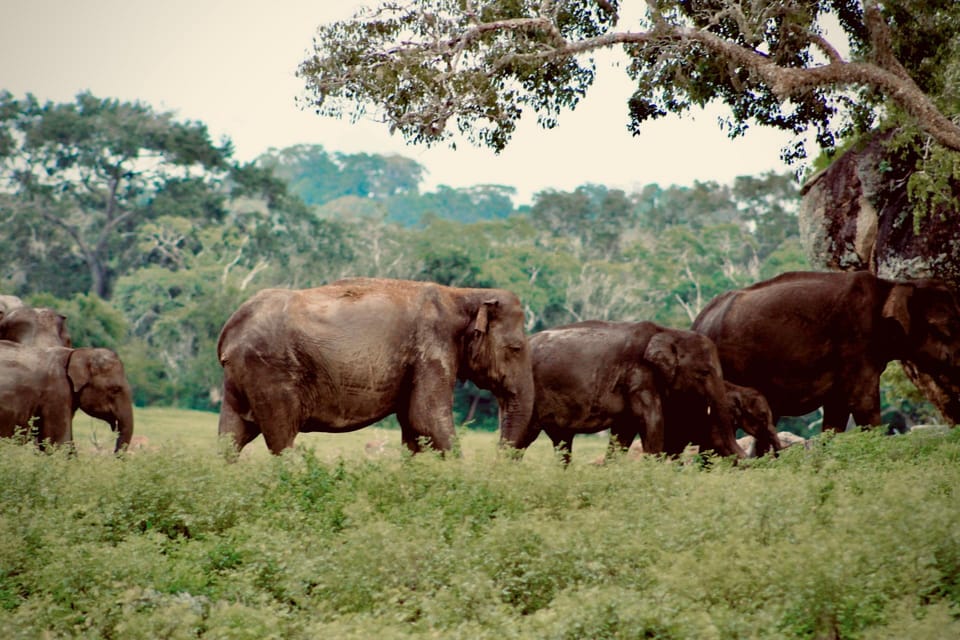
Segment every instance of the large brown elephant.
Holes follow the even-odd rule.
[[[5,306],[1,300],[0,305],[5,307],[0,312],[0,339],[39,347],[72,346],[72,342],[66,323],[66,318],[53,309],[42,307],[37,308],[25,305],[13,306]],[[0,296],[5,299],[13,296]]]
[[[416,453],[424,440],[437,450],[450,451],[454,440],[452,404],[456,379],[470,380],[493,393],[499,402],[501,426],[508,431],[527,427],[533,404],[533,382],[522,307],[514,293],[498,289],[456,288],[425,282],[384,279],[354,278],[307,290],[267,289],[245,302],[227,321],[219,338],[218,355],[224,370],[224,398],[220,414],[219,434],[231,437],[238,451],[262,432],[269,450],[275,454],[291,446],[298,431],[344,432],[359,429],[395,413],[401,427],[403,444]]]
[[[582,433],[594,433],[611,429],[611,448],[627,448],[639,434],[645,452],[679,454],[690,442],[723,455],[744,456],[735,440],[721,368],[715,347],[709,339],[690,331],[671,329],[649,322],[621,322],[587,321],[538,332],[530,338],[536,396],[534,414],[527,429],[502,430],[501,443],[521,450],[527,448],[543,430],[568,462],[574,435]]]
[[[880,425],[879,377],[891,360],[908,360],[922,370],[960,381],[960,309],[953,293],[939,282],[928,280],[901,282],[881,279],[867,272],[793,272],[735,291],[727,292],[712,300],[696,318],[692,329],[712,338],[718,349],[725,376],[732,382],[757,389],[767,398],[775,421],[782,416],[802,415],[823,406],[823,428],[843,432],[851,412],[857,425]]]
[[[130,443],[134,427],[131,392],[121,360],[112,350],[99,348],[82,348],[74,349],[62,347],[45,348],[4,341],[0,343],[0,437],[11,437],[18,428],[28,429],[33,418],[37,443],[72,444],[72,418],[79,408],[91,416],[106,421],[117,434],[115,450],[120,451]]]

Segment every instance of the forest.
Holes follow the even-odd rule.
[[[525,306],[528,333],[583,319],[648,320],[684,329],[714,295],[788,270],[810,268],[798,240],[799,186],[794,175],[740,176],[731,185],[700,181],[688,186],[648,184],[632,192],[586,183],[572,191],[546,190],[535,194],[530,203],[516,203],[516,190],[508,184],[422,190],[427,167],[399,155],[345,154],[313,144],[270,150],[248,164],[235,161],[229,140],[215,145],[202,122],[182,122],[145,104],[80,94],[73,103],[52,103],[0,93],[0,164],[4,179],[0,208],[6,231],[0,239],[5,258],[0,275],[0,293],[15,294],[35,305],[53,307],[66,316],[75,346],[105,346],[118,351],[125,364],[138,406],[164,406],[217,411],[222,375],[214,353],[222,323],[241,302],[263,287],[313,287],[347,276],[373,276],[427,280],[454,286],[502,287],[516,292]],[[496,428],[496,405],[470,384],[457,390],[457,418],[476,427]]]

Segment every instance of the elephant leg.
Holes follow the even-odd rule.
[[[554,450],[560,457],[565,466],[570,464],[572,457],[573,432],[565,429],[558,430],[554,429],[546,431],[552,442]]]
[[[422,452],[422,440],[428,436],[418,432],[413,428],[408,415],[408,407],[405,406],[397,411],[397,418],[401,428],[401,441],[412,454],[416,454]]]
[[[640,434],[644,452],[658,454],[665,452],[665,427],[662,403],[658,392],[648,389],[641,389],[631,395],[630,401],[632,414],[642,422],[642,430]]]
[[[221,438],[229,437],[236,452],[242,451],[243,447],[260,434],[260,428],[256,423],[243,419],[236,409],[233,403],[224,398],[221,408],[218,427],[218,433]]]
[[[455,435],[452,406],[452,400],[454,381],[444,379],[437,375],[422,375],[413,385],[408,403],[398,411],[398,420],[401,424],[404,444],[413,452],[418,452],[421,448],[419,441],[421,437],[427,438],[431,447],[444,453],[453,449]]]
[[[846,429],[847,423],[850,416],[850,412],[845,399],[832,399],[824,403],[823,408],[822,432],[831,431],[843,433]]]
[[[755,452],[758,458],[772,451],[773,456],[777,457],[779,452],[782,448],[776,430],[771,425],[769,428],[760,430],[760,436],[757,435]]]
[[[879,426],[881,423],[881,406],[879,390],[879,380],[877,383],[871,385],[870,389],[857,389],[852,395],[852,400],[850,408],[855,424],[859,426]]]
[[[274,398],[259,397],[254,402],[252,426],[259,426],[268,448],[274,455],[278,455],[292,446],[302,424],[301,409],[298,398],[283,393]]]
[[[632,444],[638,433],[636,426],[624,423],[614,425],[611,429],[610,438],[606,454],[606,458],[609,460],[615,455],[624,453]]]

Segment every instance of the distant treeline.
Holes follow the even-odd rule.
[[[634,193],[589,183],[569,192],[549,190],[537,193],[529,206],[516,206],[511,185],[486,185],[421,192],[424,167],[411,159],[393,155],[331,153],[318,145],[272,150],[248,165],[234,162],[229,142],[214,146],[201,123],[180,123],[139,103],[132,104],[81,94],[74,103],[54,104],[0,94],[0,169],[4,178],[0,208],[5,224],[0,290],[64,312],[76,344],[113,347],[124,357],[138,403],[216,410],[221,376],[214,351],[221,324],[242,301],[265,286],[310,287],[351,275],[422,279],[450,285],[504,287],[517,293],[525,305],[528,332],[587,318],[655,321],[682,328],[713,295],[781,272],[808,266],[798,240],[798,186],[790,175],[743,176],[728,185],[701,181],[688,186],[649,185]],[[458,389],[458,418],[490,427],[495,411],[474,388]]]

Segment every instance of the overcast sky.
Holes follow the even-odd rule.
[[[653,123],[637,138],[627,132],[626,102],[632,90],[624,68],[601,64],[596,82],[577,110],[562,115],[557,129],[542,130],[531,117],[521,124],[510,144],[500,155],[461,142],[456,150],[407,146],[399,136],[391,136],[384,125],[372,122],[352,124],[300,110],[294,100],[304,89],[294,72],[309,51],[317,25],[350,17],[361,3],[348,0],[162,0],[4,0],[0,8],[0,87],[21,97],[29,91],[43,101],[70,102],[80,90],[125,101],[140,100],[161,111],[174,111],[179,119],[205,122],[216,141],[225,136],[233,141],[237,160],[250,160],[271,147],[280,148],[300,143],[321,144],[330,152],[399,153],[419,161],[427,170],[426,190],[441,184],[457,187],[491,183],[515,186],[522,202],[541,189],[571,190],[588,181],[629,190],[649,183],[689,185],[695,180],[729,182],[736,176],[788,170],[779,159],[780,148],[789,140],[785,134],[755,128],[744,138],[730,141],[717,125],[718,111]]]

